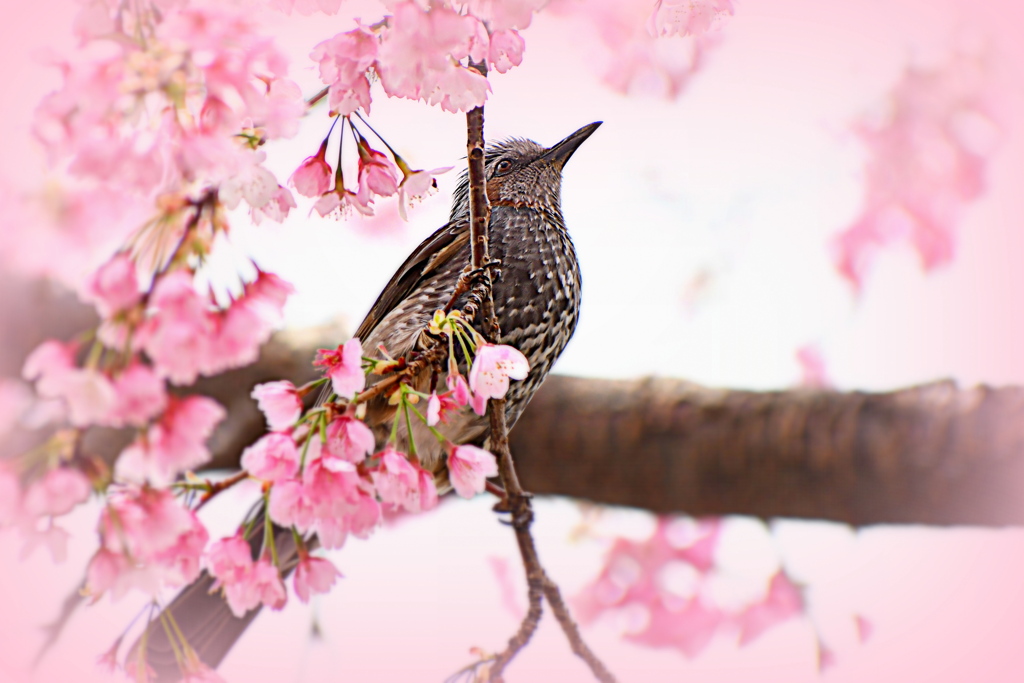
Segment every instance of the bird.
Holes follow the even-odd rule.
[[[512,428],[576,330],[581,301],[581,275],[575,247],[565,225],[561,204],[562,171],[571,156],[601,125],[600,121],[586,125],[548,148],[526,138],[510,138],[485,147],[486,192],[490,206],[488,233],[494,307],[501,335],[497,342],[517,348],[527,359],[531,370],[524,380],[512,382],[506,397],[506,423]],[[365,350],[384,348],[391,357],[399,358],[424,347],[424,331],[436,311],[448,305],[471,260],[469,173],[463,172],[454,192],[448,222],[420,243],[396,271],[355,332]],[[205,572],[163,609],[170,614],[184,638],[206,666],[215,669],[259,612],[259,607],[237,618],[219,594],[210,592],[214,579]],[[159,681],[177,681],[181,675],[175,649],[159,619],[154,619],[130,651],[127,659],[138,656],[138,647],[146,648],[145,659]],[[441,427],[449,441],[488,447],[489,419],[463,409]],[[412,427],[421,466],[434,472],[440,494],[449,488],[443,448],[434,438],[424,438]],[[379,447],[388,439],[395,410],[382,395],[367,404],[366,422],[374,431]],[[281,530],[277,549],[282,575],[292,571],[298,559],[290,531]],[[456,310],[465,304],[470,295],[464,292],[453,302]],[[430,373],[425,372],[409,381],[423,385]],[[410,438],[402,428],[398,436],[400,446]],[[251,537],[255,540],[261,536],[258,525]],[[475,329],[484,329],[480,321],[474,321]]]

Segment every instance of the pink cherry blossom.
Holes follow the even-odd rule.
[[[393,3],[392,10],[393,16],[382,38],[376,67],[385,91],[391,96],[425,100],[432,104],[440,104],[446,111],[464,111],[483,103],[490,88],[488,81],[478,73],[462,67],[457,61],[471,55],[471,51],[483,51],[479,39],[479,22],[474,16],[462,15],[443,5],[433,5],[426,11],[412,1]]]
[[[458,410],[460,406],[458,402],[453,396],[453,392],[449,391],[439,395],[435,392],[430,395],[428,401],[426,417],[428,426],[436,426],[438,423],[447,424],[449,414]]]
[[[463,112],[482,105],[491,89],[490,83],[487,79],[474,69],[455,66],[445,71],[438,80],[436,88],[426,99],[429,104],[439,104],[442,110],[454,113]]]
[[[260,271],[256,280],[246,285],[245,291],[226,311],[217,312],[209,296],[200,296],[192,284],[193,275],[186,270],[177,270],[161,278],[155,286],[151,297],[152,311],[138,332],[142,346],[153,361],[158,373],[179,384],[191,383],[199,374],[210,375],[254,361],[258,355],[259,346],[267,340],[282,318],[284,304],[293,287],[274,274]]]
[[[164,585],[179,586],[191,582],[198,576],[200,569],[199,561],[208,539],[208,532],[192,511],[182,507],[170,491],[129,487],[111,493],[100,518],[101,547],[90,564],[87,586],[90,593],[97,597],[109,589],[116,599],[134,587],[154,596]]]
[[[312,527],[315,521],[314,517],[320,502],[313,497],[302,482],[295,480],[276,481],[270,492],[268,511],[270,518],[276,523],[285,527],[295,527],[302,533],[309,531]]]
[[[761,601],[748,607],[738,618],[740,629],[739,645],[743,646],[751,642],[773,626],[803,613],[804,609],[804,599],[800,590],[781,569],[771,578],[767,593]]]
[[[151,314],[139,331],[143,347],[159,373],[177,384],[188,384],[194,381],[203,369],[209,366],[209,347],[218,330],[218,323],[209,297],[200,296],[192,284],[193,276],[186,270],[176,270],[160,278],[154,285],[150,299]]]
[[[357,419],[343,416],[333,420],[326,428],[326,441],[323,446],[323,458],[332,457],[358,464],[362,462],[366,456],[372,453],[375,447],[375,438],[372,431],[365,423]]]
[[[825,361],[819,348],[815,345],[807,345],[797,349],[796,358],[801,370],[801,386],[812,388],[827,388],[831,386]]]
[[[253,563],[252,550],[248,541],[239,534],[231,537],[223,538],[210,545],[206,555],[206,565],[209,572],[219,583],[229,584],[239,582],[250,571]]]
[[[252,558],[252,551],[247,541],[240,536],[236,535],[213,544],[207,554],[207,566],[210,573],[216,580],[213,588],[223,588],[227,603],[235,616],[241,618],[250,610],[262,603],[273,609],[280,609],[285,605],[286,595],[279,571],[266,557],[254,562]]]
[[[294,441],[290,435],[277,432],[273,432],[265,435],[244,450],[241,459],[241,466],[254,477],[267,481],[279,481],[290,478],[297,473],[299,464],[299,454]]]
[[[135,361],[113,379],[113,386],[115,394],[115,400],[113,408],[105,421],[107,425],[118,427],[126,425],[141,426],[163,411],[167,405],[168,399],[164,383],[149,366]]]
[[[487,23],[492,33],[509,29],[525,29],[530,25],[533,13],[539,11],[549,0],[470,0],[468,4],[469,13]]]
[[[362,197],[344,187],[343,180],[340,175],[336,173],[336,182],[335,189],[321,196],[314,205],[314,209],[320,216],[324,217],[335,212],[342,216],[350,206],[364,216],[374,216],[371,197]]]
[[[333,563],[326,559],[307,556],[298,563],[295,571],[294,584],[295,593],[301,602],[308,603],[311,593],[321,594],[327,593],[341,575]]]
[[[343,515],[348,504],[358,499],[359,488],[363,483],[355,465],[343,460],[313,456],[309,461],[303,473],[303,492],[313,504],[315,516],[319,518]]]
[[[490,398],[503,398],[508,390],[510,378],[520,380],[524,379],[529,374],[529,362],[521,352],[510,346],[483,343],[478,348],[469,375],[469,384],[475,394]]]
[[[359,151],[360,155],[359,159],[358,174],[359,186],[357,194],[365,204],[372,195],[387,196],[393,195],[397,190],[398,186],[397,182],[398,170],[386,155],[363,144],[360,144]]]
[[[916,251],[926,272],[950,262],[955,252],[956,230],[964,209],[985,192],[987,170],[1000,138],[983,59],[959,56],[936,69],[909,68],[888,96],[886,115],[865,117],[852,126],[853,132],[863,142],[867,152],[864,205],[859,215],[833,240],[834,258],[839,272],[859,292],[874,260],[881,250],[906,242]]]
[[[365,26],[359,25],[355,30],[335,35],[330,39],[315,46],[310,56],[313,61],[319,64],[320,79],[329,87],[329,105],[331,112],[342,115],[348,115],[360,108],[368,112],[370,107],[369,82],[366,73],[377,57],[379,38]]]
[[[517,31],[513,30],[497,31],[491,35],[489,47],[488,60],[494,69],[500,73],[505,73],[513,67],[521,64],[525,47],[525,42]]]
[[[316,155],[306,158],[292,175],[289,182],[293,185],[299,194],[308,197],[319,197],[332,188],[332,169],[326,161],[326,154],[328,141],[325,137]]]
[[[451,483],[456,492],[464,498],[470,498],[484,491],[487,477],[496,476],[498,472],[495,456],[488,451],[472,445],[464,444],[450,449],[448,455],[448,466]]]
[[[98,311],[102,317],[108,318],[137,304],[141,297],[134,261],[125,252],[120,252],[98,269],[86,282],[83,295],[87,301],[96,305]]]
[[[76,346],[48,340],[41,345],[26,359],[23,370],[23,377],[28,380],[37,380],[36,388],[39,395],[45,398],[60,399],[68,410],[68,419],[74,426],[85,426],[93,424],[108,424],[117,399],[114,387],[109,378],[94,368],[76,368],[74,362]]]
[[[287,599],[286,590],[278,570],[266,557],[254,563],[251,585],[259,601],[271,609],[278,610],[283,608]]]
[[[329,15],[336,14],[340,8],[341,0],[271,0],[270,6],[286,14],[289,14],[294,11],[303,16],[307,16],[319,11]]]
[[[221,182],[218,191],[218,197],[228,209],[235,209],[243,198],[251,208],[258,209],[267,205],[280,187],[275,175],[262,165],[266,157],[266,152],[262,150],[251,150],[245,156],[245,163],[235,174]]]
[[[410,463],[406,455],[396,450],[390,444],[378,456],[380,461],[377,467],[370,472],[374,486],[383,503],[407,508],[419,506],[419,474],[417,468]]]
[[[298,207],[294,198],[289,190],[279,185],[265,205],[251,210],[251,216],[255,224],[260,225],[265,218],[278,223],[283,222],[288,215],[291,209]]]
[[[360,490],[357,500],[350,505],[346,519],[350,532],[358,538],[365,539],[369,537],[374,529],[379,525],[382,518],[382,511],[380,503],[372,496]]]
[[[168,485],[180,473],[203,464],[211,458],[205,443],[215,427],[226,415],[226,411],[213,400],[202,396],[189,396],[182,399],[171,397],[164,415],[121,453],[115,466],[115,474],[121,480],[135,482],[147,481],[157,485]]]
[[[451,397],[457,405],[462,406],[469,405],[472,399],[472,395],[469,386],[464,377],[460,374],[449,374],[446,381],[450,390]]]
[[[439,498],[433,473],[420,467],[417,467],[417,485],[418,495],[411,496],[405,507],[410,511],[415,513],[428,511],[435,508],[438,504]]]
[[[257,401],[260,409],[265,415],[269,429],[276,432],[285,430],[292,426],[300,417],[302,410],[302,401],[294,385],[289,381],[275,381],[256,385],[252,391],[250,396]]]
[[[407,210],[410,200],[420,198],[425,196],[437,187],[436,176],[449,171],[452,167],[437,168],[429,171],[421,170],[411,171],[403,162],[398,164],[403,173],[403,178],[398,188],[399,198],[399,214],[403,220],[408,220]]]
[[[93,489],[87,477],[78,470],[68,467],[58,467],[50,470],[40,478],[30,484],[24,494],[23,505],[26,512],[34,516],[58,516],[66,514],[75,506],[86,501]]]
[[[649,21],[648,28],[652,35],[659,36],[684,35],[695,35],[707,32],[715,21],[724,15],[734,15],[732,0],[658,0]]]
[[[334,350],[319,349],[314,365],[326,367],[326,376],[331,379],[333,391],[340,397],[349,398],[365,388],[365,375],[362,368],[362,347],[359,338],[352,338]]]

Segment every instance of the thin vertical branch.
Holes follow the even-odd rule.
[[[496,506],[497,510],[509,513],[527,576],[529,604],[527,615],[503,652],[496,656],[488,673],[488,679],[494,683],[501,682],[504,668],[529,641],[536,629],[542,613],[542,596],[546,597],[574,652],[587,662],[596,678],[603,683],[614,683],[615,678],[584,642],[577,626],[570,615],[557,586],[547,575],[541,564],[530,529],[533,513],[529,495],[521,488],[509,447],[504,399],[492,400],[488,403],[488,417],[490,425],[490,447],[497,457],[500,477],[506,497]],[[488,237],[490,210],[486,188],[483,124],[484,120],[484,107],[478,107],[467,113],[467,148],[470,208],[470,236],[472,252],[471,266],[483,279],[486,292],[482,302],[482,332],[489,342],[500,342],[500,326],[495,312],[489,268]],[[474,66],[485,76],[487,68]]]

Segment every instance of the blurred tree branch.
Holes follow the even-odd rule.
[[[569,496],[598,503],[632,506],[660,513],[681,512],[697,516],[731,514],[832,520],[858,526],[884,523],[994,526],[1024,523],[1024,387],[958,389],[950,380],[882,393],[798,389],[769,392],[712,389],[678,379],[601,380],[553,376],[542,387],[510,436],[523,486],[534,493]],[[263,418],[248,395],[256,383],[285,377],[299,384],[317,376],[310,362],[318,346],[336,346],[342,331],[328,328],[280,334],[265,347],[257,364],[198,382],[197,389],[223,403],[230,415],[214,435],[212,468],[236,468],[241,450],[264,430]],[[70,338],[90,323],[86,308],[54,289],[14,282],[21,295],[7,296],[3,308],[4,374],[16,374],[19,359],[44,337]],[[116,454],[127,435],[108,430],[95,432],[87,445],[96,452]],[[15,436],[1,449],[6,452],[25,446],[26,436]]]

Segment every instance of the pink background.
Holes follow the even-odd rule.
[[[580,331],[559,368],[566,373],[630,376],[662,368],[670,374],[729,386],[784,387],[799,377],[792,353],[801,343],[819,343],[832,377],[843,388],[884,388],[949,376],[963,382],[1024,383],[1022,284],[1024,143],[1021,139],[1024,13],[1018,3],[921,2],[744,1],[725,28],[724,42],[677,104],[609,94],[588,69],[592,54],[557,21],[541,19],[528,32],[524,66],[496,80],[487,119],[490,135],[527,134],[549,144],[591,119],[607,122],[568,167],[564,203],[584,263],[587,301]],[[837,654],[837,664],[821,675],[826,681],[1024,681],[1024,532],[1017,530],[877,528],[853,534],[838,525],[781,523],[771,533],[741,520],[730,527],[721,561],[755,587],[782,562],[808,588],[812,619],[791,620],[742,650],[725,634],[692,662],[673,651],[653,651],[622,643],[614,619],[584,630],[591,644],[623,681],[815,681],[815,627]],[[433,515],[384,530],[369,542],[355,542],[332,556],[347,578],[312,610],[293,600],[282,615],[263,615],[222,669],[228,681],[441,680],[470,661],[469,647],[499,650],[516,626],[487,558],[515,559],[513,540],[481,501],[451,503]],[[860,198],[860,151],[844,127],[883,96],[909,63],[937,63],[954,45],[974,42],[992,49],[1003,138],[990,170],[989,191],[964,214],[955,264],[926,278],[910,253],[898,250],[881,258],[862,299],[855,303],[827,260],[826,240],[857,214]],[[76,614],[62,640],[31,676],[30,663],[42,638],[38,627],[52,619],[95,546],[92,508],[74,516],[69,525],[76,533],[67,563],[56,567],[41,553],[21,562],[15,535],[0,531],[0,681],[103,681],[93,664],[138,609],[139,601],[101,602]],[[343,313],[360,316],[397,260],[446,214],[444,191],[387,241],[299,217],[275,231],[251,231],[248,247],[300,287],[288,318],[298,326]],[[59,79],[29,59],[42,47],[70,49],[70,0],[44,0],[0,6],[0,63],[7,65],[0,115],[5,133],[0,178],[24,188],[41,179],[42,159],[27,132],[33,105]],[[550,572],[571,596],[599,569],[601,554],[613,530],[642,535],[650,522],[633,515],[609,515],[594,531],[599,537],[570,542],[580,512],[566,500],[539,502],[537,536]],[[403,123],[418,105],[380,101],[373,114],[392,139],[420,159],[453,164],[463,145],[459,119],[429,111],[415,127]],[[615,313],[644,307],[677,312],[652,333],[679,340],[669,361],[602,357],[607,322]],[[552,623],[545,619],[534,643],[509,670],[509,680],[591,681]],[[313,43],[349,26],[344,20],[317,18],[278,21],[304,92],[314,90],[315,75],[301,57]],[[718,282],[704,308],[688,315],[677,302],[692,272],[710,264]],[[295,142],[270,150],[280,178],[310,152],[323,132],[309,125]],[[318,285],[337,275],[332,255],[349,249],[365,254],[341,296]],[[226,533],[246,503],[232,494],[210,508],[211,527]],[[619,283],[640,281],[656,270],[665,299],[642,303]],[[862,645],[852,630],[854,613],[869,618],[875,633]],[[312,644],[307,636],[314,611],[326,638]],[[701,231],[676,229],[683,206]],[[634,194],[640,186],[660,188],[668,199]],[[747,192],[752,215],[729,210]],[[312,248],[280,250],[285,235]],[[608,246],[625,232],[642,244]],[[751,227],[737,236],[729,227],[746,221]],[[623,254],[645,254],[631,266]]]

